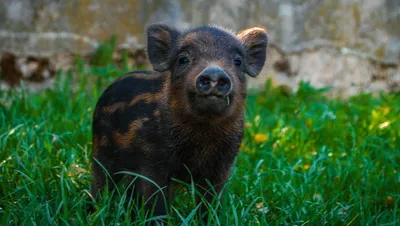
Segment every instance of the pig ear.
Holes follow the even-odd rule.
[[[268,38],[266,29],[259,27],[253,27],[241,31],[236,35],[242,42],[247,51],[248,56],[247,61],[245,68],[245,72],[252,77],[256,77],[261,71],[265,63],[266,59],[266,53],[268,41]]]
[[[150,62],[153,66],[154,70],[161,72],[168,70],[176,48],[176,43],[179,33],[176,29],[162,23],[156,23],[151,25],[147,29],[147,52]]]

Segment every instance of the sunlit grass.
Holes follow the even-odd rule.
[[[365,93],[346,100],[325,98],[322,91],[303,83],[295,94],[288,94],[266,83],[265,92],[249,95],[246,104],[246,114],[245,137],[221,206],[213,203],[209,213],[220,213],[209,218],[214,225],[348,225],[395,225],[400,223],[400,97],[393,94],[382,94],[377,98]],[[86,211],[92,200],[89,194],[91,179],[91,121],[95,103],[106,85],[129,69],[120,71],[113,66],[90,68],[78,61],[76,76],[69,72],[59,74],[56,88],[36,94],[11,91],[1,91],[0,100],[0,225],[108,225],[125,224],[132,221],[126,213],[130,211],[124,203],[128,198],[123,191],[112,198],[108,192],[98,201],[96,210],[91,216]],[[196,208],[190,201],[192,193],[190,183],[187,190],[175,199],[170,220],[170,224],[197,225]],[[150,218],[139,206],[130,206],[131,210],[139,214],[136,224],[143,223]]]

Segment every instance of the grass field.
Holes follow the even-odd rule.
[[[212,205],[210,212],[220,211],[218,216],[213,216],[210,222],[216,225],[400,225],[400,97],[393,94],[383,94],[378,97],[362,94],[346,100],[324,98],[323,90],[314,89],[307,84],[302,84],[298,92],[289,94],[271,86],[267,81],[265,91],[256,95],[249,95],[246,108],[246,129],[243,144],[221,205]],[[34,94],[12,91],[0,92],[0,225],[127,225],[131,220],[123,203],[123,193],[112,200],[108,196],[98,201],[96,212],[89,216],[85,210],[92,201],[89,195],[91,179],[91,120],[96,101],[106,85],[129,69],[125,67],[119,71],[111,67],[88,68],[81,61],[77,63],[77,73],[60,72],[55,89]],[[171,225],[197,225],[189,192],[180,194],[174,201],[170,221]],[[141,213],[135,225],[142,225],[149,217]]]

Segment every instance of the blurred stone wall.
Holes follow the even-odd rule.
[[[279,84],[284,84],[295,90],[299,81],[308,81],[316,87],[333,86],[339,94],[351,95],[361,91],[400,91],[400,0],[222,0],[216,1],[206,0],[70,0],[1,0],[0,5],[0,53],[9,51],[19,55],[49,56],[57,68],[73,67],[71,57],[59,57],[59,52],[86,53],[91,52],[100,43],[114,34],[118,36],[118,44],[131,49],[142,48],[145,43],[145,27],[154,22],[161,21],[174,25],[179,28],[207,24],[216,24],[237,32],[249,26],[262,25],[268,29],[270,44],[266,64],[260,76],[255,79],[250,79],[249,87],[262,87],[266,78],[272,78]]]
[[[150,23],[157,21],[164,21],[180,27],[204,24],[215,24],[223,26],[235,31],[254,25],[262,25],[268,28],[271,40],[285,46],[295,45],[305,41],[317,39],[325,39],[334,41],[344,46],[354,47],[385,59],[398,60],[400,49],[400,0],[251,0],[247,1],[237,0],[221,0],[217,1],[207,0],[94,0],[1,0],[0,5],[0,50],[4,51],[11,50],[15,52],[26,53],[30,52],[47,54],[66,50],[77,52],[89,51],[100,42],[113,34],[117,34],[121,43],[127,43],[133,46],[140,46],[144,44],[144,29]]]

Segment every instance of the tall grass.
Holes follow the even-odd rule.
[[[400,225],[400,96],[393,94],[382,94],[377,97],[367,94],[361,94],[348,99],[329,99],[324,96],[324,90],[315,89],[306,83],[301,83],[298,92],[288,94],[267,81],[263,92],[249,95],[246,104],[246,122],[245,137],[222,202],[209,204],[209,225]],[[55,88],[35,94],[13,91],[1,91],[0,99],[0,225],[127,225],[130,221],[142,226],[152,218],[151,214],[146,214],[141,205],[129,205],[129,199],[123,189],[118,193],[105,192],[96,204],[96,210],[90,215],[87,210],[93,201],[89,194],[91,183],[91,123],[94,106],[102,91],[111,81],[127,71],[134,70],[126,65],[120,69],[111,64],[89,68],[84,61],[77,60],[76,72],[59,72]],[[192,185],[188,184],[186,189],[175,198],[169,220],[170,225],[198,225],[198,220],[195,213],[199,208],[191,202],[193,193]],[[129,215],[130,210],[138,214],[137,219],[131,219]],[[103,56],[99,61],[105,61],[109,58]]]

